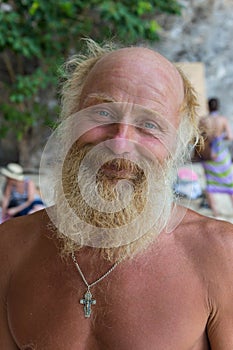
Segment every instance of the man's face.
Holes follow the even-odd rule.
[[[177,138],[177,130],[180,120],[179,111],[184,97],[182,80],[175,68],[166,60],[150,50],[138,49],[123,49],[108,55],[98,62],[89,74],[82,92],[79,112],[71,117],[71,124],[67,119],[64,134],[65,147],[61,178],[57,188],[58,227],[61,232],[73,237],[80,246],[87,245],[98,247],[116,247],[130,243],[145,235],[152,227],[156,227],[156,233],[160,232],[168,220],[172,201],[172,193],[170,176],[172,167],[167,166],[175,151]]]
[[[94,145],[103,142],[117,155],[129,154],[133,157],[137,157],[139,153],[146,150],[161,163],[174,151],[176,140],[176,131],[180,121],[179,111],[184,97],[182,80],[175,68],[162,57],[149,50],[133,48],[135,49],[123,49],[108,55],[98,62],[89,75],[82,92],[80,108],[92,107],[93,111],[92,117],[79,123],[85,123],[86,131],[79,139],[80,147],[87,144]],[[116,102],[116,104],[109,104],[106,102]]]
[[[91,105],[70,118],[71,124],[66,128],[73,136],[68,138],[70,146],[64,160],[62,174],[62,186],[58,193],[57,202],[65,220],[60,217],[60,222],[67,231],[68,222],[73,224],[69,229],[69,233],[73,230],[77,232],[82,228],[82,239],[90,245],[109,247],[127,244],[141,237],[156,223],[156,233],[160,231],[167,221],[172,202],[171,169],[168,165],[172,155],[174,142],[176,138],[176,129],[153,111],[141,106],[128,103],[109,103]],[[69,211],[64,207],[64,203],[68,203],[68,208],[71,208],[74,220],[68,219]],[[79,222],[87,224],[81,227]],[[62,200],[62,191],[65,195]],[[78,220],[76,224],[75,216]]]

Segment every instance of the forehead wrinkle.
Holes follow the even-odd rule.
[[[146,76],[148,78],[146,82],[142,80],[142,82],[139,78],[140,74],[136,76],[130,76],[130,81],[129,79],[125,77],[125,73],[122,73],[121,68],[122,67],[114,68],[111,67],[111,76],[116,79],[119,78],[125,81],[126,82],[126,86],[129,85],[129,89],[132,83],[138,85],[139,80],[140,82],[140,87],[143,88],[143,85],[148,88],[152,91],[154,91],[156,95],[161,95],[162,97],[166,97],[169,90],[169,93],[173,94],[177,87],[178,81],[179,80],[180,87],[182,90],[183,86],[183,81],[181,76],[175,65],[169,62],[171,70],[170,74],[169,75],[167,71],[162,69],[156,64],[155,72],[155,76],[152,76],[149,72],[149,75],[147,71]],[[168,78],[169,82],[165,84],[159,84],[159,88],[155,86],[154,82],[158,77],[161,78],[161,77]],[[174,79],[176,79],[176,83],[175,84]],[[168,91],[165,90],[167,89]]]
[[[84,100],[82,104],[82,108],[85,108],[86,105],[89,106],[97,104],[106,103],[125,103],[134,104],[134,103],[126,101],[126,98],[124,101],[120,101],[104,93],[90,93]],[[130,91],[130,96],[128,90],[121,87],[115,86],[115,89],[120,91],[120,93],[123,92],[130,97],[139,98],[142,100],[148,101],[155,102],[163,106],[163,103],[157,98],[155,99],[142,96],[138,95],[139,94],[134,94]],[[151,109],[151,113],[154,113],[153,109]],[[140,103],[137,104],[140,106]],[[156,92],[155,95],[157,95]],[[163,95],[166,96],[166,94]]]
[[[108,103],[112,103],[117,102],[114,98],[104,93],[90,93],[92,94],[88,94],[86,98],[84,100],[82,106],[86,107],[84,106],[87,104],[88,106],[95,102],[95,104]]]
[[[111,73],[112,79],[113,77],[116,81],[119,79],[125,82],[125,88],[123,88],[122,83],[120,87],[116,84],[112,83],[113,87],[126,93],[129,93],[130,90],[130,95],[134,97],[138,97],[146,99],[148,98],[141,96],[136,95],[138,94],[133,94],[131,88],[132,84],[137,86],[140,87],[139,91],[142,90],[144,91],[145,88],[149,88],[151,91],[155,92],[155,95],[161,95],[165,98],[167,94],[165,90],[161,90],[161,86],[160,88],[155,86],[153,82],[146,81],[141,81],[138,76],[135,77],[131,74],[130,79],[125,76],[125,74],[122,74],[121,71],[115,70],[114,72],[114,69]],[[140,81],[140,85],[138,85],[139,83]]]
[[[132,82],[135,82],[135,85],[138,85],[138,79],[133,79],[132,76],[130,80],[124,77],[123,78],[126,83],[125,88],[122,86],[119,87],[117,84],[112,84],[112,86],[116,91],[118,90],[121,96],[122,92],[131,99],[132,98],[138,99],[144,102],[145,101],[146,103],[151,102],[152,104],[156,103],[156,105],[160,105],[161,106],[167,110],[167,103],[166,105],[168,93],[174,95],[175,91],[175,86],[171,83],[167,85],[164,89],[157,87],[151,82],[152,83],[146,82],[148,83],[141,82],[140,84],[140,88],[134,92],[131,88]],[[176,112],[178,112],[182,101],[179,104],[179,106],[177,102],[177,108]],[[127,97],[123,102],[128,103],[132,103],[127,101]],[[144,107],[150,109],[153,111],[153,107]],[[147,88],[151,96],[147,94]],[[115,102],[122,102],[117,100],[116,100]],[[140,105],[140,102],[136,103],[136,104]],[[168,89],[170,91],[166,91],[166,88]],[[119,76],[115,77],[119,79]]]

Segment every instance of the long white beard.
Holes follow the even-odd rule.
[[[174,176],[173,165],[168,162],[162,166],[146,161],[137,161],[138,165],[126,159],[112,159],[108,160],[115,168],[126,169],[129,175],[126,181],[116,177],[114,182],[100,171],[96,172],[96,164],[104,164],[110,155],[106,153],[106,149],[91,156],[83,163],[85,156],[91,153],[91,147],[85,147],[79,150],[74,145],[67,155],[63,166],[62,181],[57,184],[55,197],[56,209],[56,225],[58,229],[57,233],[63,242],[63,253],[68,254],[74,250],[87,246],[99,248],[105,257],[111,261],[133,256],[147,247],[158,235],[164,228],[169,220],[173,201],[172,185]]]

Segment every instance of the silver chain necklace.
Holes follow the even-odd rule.
[[[100,282],[112,272],[119,264],[123,259],[118,260],[108,271],[99,278],[90,284],[87,281],[78,263],[74,254],[74,252],[72,252],[72,259],[81,277],[87,288],[87,290],[83,297],[80,301],[80,304],[82,304],[84,308],[84,314],[85,318],[89,318],[91,316],[91,312],[92,312],[91,306],[96,304],[96,300],[94,299],[92,299],[92,295],[90,291],[90,287],[91,288],[95,285]]]

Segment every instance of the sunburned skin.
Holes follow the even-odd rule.
[[[172,232],[168,234],[164,229],[148,248],[130,259],[123,261],[105,278],[90,290],[97,304],[92,306],[91,318],[85,318],[81,301],[87,289],[70,256],[62,258],[60,252],[60,244],[46,211],[42,210],[26,217],[12,220],[0,225],[0,349],[9,350],[66,350],[143,350],[233,350],[233,272],[233,232],[231,224],[204,217],[190,210]],[[182,80],[175,67],[163,57],[151,50],[140,48],[131,48],[118,50],[103,57],[93,68],[87,78],[82,94],[81,102],[77,109],[81,109],[107,102],[124,102],[140,105],[157,113],[177,130],[180,120],[180,110],[184,96]],[[137,152],[137,144],[143,145],[162,163],[168,155],[165,145],[156,138],[139,132],[131,125],[124,124],[119,127],[114,126],[93,128],[79,138],[79,146],[96,145],[109,139],[114,140],[109,146],[113,153]],[[75,256],[88,282],[92,283],[111,268],[112,264],[101,256],[97,248],[85,247],[75,252]],[[135,140],[135,146],[129,145],[127,138]],[[182,209],[177,207],[177,216]]]
[[[210,116],[206,117],[201,120],[201,126],[205,132],[209,140],[216,138],[214,137],[218,137],[224,133],[225,133],[227,139],[232,139],[233,137],[229,123],[226,117],[219,115],[216,119],[214,116]]]
[[[9,330],[5,330],[1,340],[7,349],[23,349],[24,344],[34,343],[36,349],[103,349],[154,349],[156,343],[156,349],[192,349],[196,350],[221,349],[222,344],[226,345],[223,349],[231,349],[232,341],[231,330],[232,324],[228,316],[223,313],[223,306],[231,302],[231,294],[229,288],[222,293],[219,287],[224,274],[226,284],[230,289],[231,279],[231,269],[228,264],[232,234],[224,234],[232,228],[230,224],[220,224],[189,211],[182,223],[172,234],[161,233],[159,238],[146,254],[138,255],[135,260],[122,262],[106,279],[92,289],[92,293],[97,302],[92,308],[92,317],[86,320],[80,300],[87,289],[70,258],[65,262],[60,258],[56,245],[56,241],[46,227],[47,219],[46,214],[42,211],[27,218],[27,220],[18,219],[5,224],[2,230],[3,237],[11,231],[11,235],[20,250],[13,248],[14,258],[10,265],[15,271],[10,282],[8,280],[7,313]],[[94,281],[111,267],[109,263],[99,260],[97,252],[91,248],[76,254],[78,261],[88,281]],[[216,255],[224,264],[217,264]],[[220,323],[220,330],[213,325]],[[194,237],[190,242],[190,233]],[[221,246],[225,247],[223,252]]]

